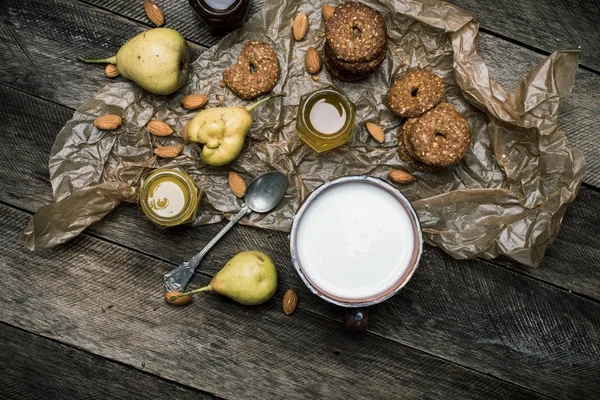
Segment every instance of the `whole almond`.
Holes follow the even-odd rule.
[[[298,296],[297,294],[294,290],[290,289],[286,291],[286,292],[283,299],[283,310],[286,315],[288,315],[292,314],[295,310],[297,306],[298,302]]]
[[[112,131],[117,129],[121,126],[122,120],[120,116],[114,115],[105,115],[99,117],[95,119],[93,124],[99,129],[104,130]]]
[[[325,20],[328,20],[333,14],[335,10],[335,8],[329,5],[325,4],[322,7],[322,14]]]
[[[171,300],[172,297],[182,294],[182,292],[169,292],[165,293],[165,299],[169,304],[176,305],[184,305],[190,303],[192,300],[192,296],[188,295],[177,298],[178,299]]]
[[[162,146],[154,149],[154,154],[162,158],[174,158],[181,154],[182,149],[178,146]]]
[[[192,120],[190,119],[185,125],[183,131],[183,139],[185,143],[189,143],[188,136],[188,132],[189,126]]]
[[[305,59],[307,71],[311,74],[315,74],[319,73],[322,67],[322,63],[318,51],[312,46],[307,49],[306,54],[306,59]]]
[[[157,26],[162,26],[165,22],[165,18],[162,10],[157,4],[150,0],[145,0],[144,5],[144,9],[148,18],[151,22]]]
[[[404,184],[414,182],[416,179],[416,177],[410,173],[406,172],[407,171],[393,169],[389,171],[389,179],[393,182],[401,184]]]
[[[163,121],[159,120],[153,120],[148,123],[146,127],[148,131],[152,134],[156,136],[168,136],[172,134],[173,130],[168,124]]]
[[[207,95],[199,94],[191,94],[184,97],[181,101],[183,107],[188,110],[195,110],[200,108],[206,105],[208,101]]]
[[[231,191],[239,198],[243,198],[245,193],[246,187],[246,183],[242,177],[234,171],[230,171],[228,176],[228,180]]]
[[[383,129],[378,125],[367,121],[366,126],[368,131],[375,140],[381,143],[383,143],[385,139],[385,135]]]
[[[120,75],[116,65],[112,64],[107,64],[105,68],[105,74],[106,76],[111,78]]]
[[[296,41],[302,40],[305,36],[308,29],[308,25],[309,23],[307,14],[303,13],[298,13],[295,18],[293,25],[293,34]]]

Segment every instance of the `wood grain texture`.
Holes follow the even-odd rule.
[[[55,399],[146,399],[169,398],[187,400],[201,400],[216,399],[214,396],[165,380],[141,371],[144,365],[132,368],[34,334],[33,334],[0,322],[0,398],[5,400],[16,399],[22,400]]]
[[[559,50],[581,49],[582,53],[581,64],[600,73],[600,9],[600,5],[597,1],[575,0],[513,0],[491,1],[469,0],[449,0],[449,2],[464,8],[479,21],[482,27],[487,30],[520,43],[548,52]]]
[[[25,0],[26,7],[20,8],[15,0],[0,1],[0,56],[5,60],[2,66],[8,73],[0,74],[0,82],[27,92],[73,108],[78,107],[111,80],[104,75],[103,68],[97,65],[86,65],[75,61],[76,55],[98,55],[105,56],[113,53],[131,37],[148,27],[79,2],[70,2],[66,0]],[[600,84],[600,75],[580,69],[576,75],[573,93],[562,106],[559,116],[559,126],[566,134],[570,143],[583,151],[587,162],[586,183],[600,187],[600,142],[594,139],[600,132],[600,98],[595,94]],[[492,77],[508,89],[514,89],[521,78],[540,62],[543,56],[522,47],[486,34],[481,34],[480,49],[492,73]],[[25,62],[27,54],[36,54],[31,63]],[[144,8],[132,1],[127,7]],[[194,57],[201,53],[199,48],[194,50]],[[53,14],[52,19],[44,16],[49,13]]]
[[[397,296],[373,309],[371,332],[451,361],[547,394],[560,397],[571,392],[583,395],[599,388],[589,383],[600,361],[600,305],[538,281],[482,261],[459,262],[452,260],[437,249],[427,247],[422,263],[409,285]],[[144,218],[135,205],[122,205],[98,224],[90,229],[89,233],[167,262],[164,271],[191,257],[217,233],[223,224],[198,227],[180,227],[166,231],[157,228]],[[570,208],[575,211],[575,225],[566,232],[578,235],[573,238],[560,235],[556,242],[559,246],[548,263],[535,272],[537,279],[547,280],[560,287],[575,288],[593,297],[597,292],[600,275],[596,266],[600,254],[593,242],[593,232],[600,219],[593,211],[600,203],[600,194],[589,190]],[[259,249],[270,255],[278,265],[280,284],[276,297],[279,301],[287,289],[296,289],[300,298],[300,309],[339,321],[341,310],[311,294],[301,282],[291,264],[286,234],[239,226],[227,234],[204,260],[199,269],[203,273],[192,280],[191,287],[199,287],[237,252],[250,249]],[[13,159],[12,166],[0,170],[4,178],[0,183],[0,201],[33,210],[45,201],[49,188],[48,184],[31,189],[41,192],[38,200],[24,205],[18,195],[28,174],[46,174],[46,165],[39,165],[31,170],[19,169],[21,153],[10,154],[0,147],[0,158]],[[121,279],[122,259],[103,245],[104,258],[115,261],[114,270],[106,270],[107,279]],[[151,292],[159,297],[161,272],[138,272],[152,286]],[[63,253],[69,245],[41,254],[68,264],[72,263]],[[15,96],[30,97],[14,90],[0,88],[0,99],[10,99]],[[47,134],[42,130],[32,129],[23,134],[32,141]],[[38,159],[51,148],[49,142],[46,148],[39,146],[31,150]],[[4,119],[18,122],[19,114],[16,108],[13,114],[0,115]],[[39,100],[35,108],[46,106],[52,108],[58,106]],[[57,268],[54,279],[62,281],[62,268]],[[582,243],[581,251],[572,245],[573,241]],[[26,253],[35,260],[38,253]],[[85,266],[93,261],[84,261],[79,262]],[[23,198],[33,200],[33,193]],[[95,281],[95,276],[82,279]]]
[[[194,10],[187,0],[172,1],[166,0],[156,2],[163,10],[166,20],[165,27],[176,29],[189,40],[206,47],[210,47],[217,43],[222,38],[219,36],[214,36],[209,32],[206,24],[202,19]],[[150,24],[140,3],[135,1],[121,0],[79,0],[88,4],[108,10],[116,14],[125,16],[138,22]],[[251,0],[246,15],[246,20],[259,11],[265,0]]]
[[[35,95],[75,109],[91,98],[95,92],[110,82],[125,79],[121,77],[109,78],[104,75],[104,66],[85,64],[76,60],[79,55],[89,58],[104,58],[115,54],[125,41],[150,28],[133,21],[75,1],[61,0],[2,0],[0,4],[0,56],[3,61],[0,82]],[[204,50],[197,45],[190,43],[193,60]]]
[[[21,244],[21,228],[30,215],[0,204],[0,244],[4,251],[0,258],[0,266],[4,287],[13,289],[0,292],[0,320],[32,332],[135,367],[143,366],[145,371],[218,396],[232,399],[377,398],[461,398],[470,399],[495,397],[517,399],[542,398],[538,394],[489,376],[465,368],[372,334],[355,335],[343,331],[339,323],[299,309],[290,317],[282,312],[280,302],[270,301],[260,306],[244,307],[218,295],[204,294],[188,307],[174,307],[164,303],[160,276],[172,265],[107,242],[84,235],[53,251],[29,252]],[[201,277],[201,283],[208,283],[208,277]]]

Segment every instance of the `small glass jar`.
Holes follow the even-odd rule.
[[[249,2],[249,0],[189,0],[190,4],[206,23],[211,33],[217,35],[221,35],[229,31],[242,27],[244,22],[244,19]]]
[[[349,141],[352,137],[352,132],[354,127],[355,113],[355,106],[346,96],[332,88],[324,88],[302,96],[298,110],[296,126],[296,130],[299,137],[307,144],[317,152],[323,152],[339,146]]]
[[[158,226],[166,228],[191,222],[195,219],[200,197],[200,191],[196,186],[194,182],[189,175],[178,169],[163,168],[154,171],[144,178],[141,184],[139,199],[139,206],[147,217]]]

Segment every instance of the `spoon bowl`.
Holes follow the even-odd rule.
[[[269,212],[277,206],[283,198],[287,189],[288,184],[287,177],[281,172],[276,171],[266,173],[259,176],[252,181],[246,189],[245,198],[246,203],[251,210],[256,212],[263,213]]]
[[[280,203],[284,196],[287,189],[288,183],[287,177],[281,172],[276,171],[263,174],[255,178],[247,187],[244,198],[246,202],[236,216],[197,254],[188,261],[184,262],[176,268],[164,275],[164,285],[166,292],[179,292],[183,290],[193,275],[196,268],[206,254],[220,238],[244,216],[252,212],[266,213],[272,210]]]

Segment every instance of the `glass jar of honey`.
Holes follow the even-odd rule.
[[[249,2],[249,0],[189,0],[190,4],[206,23],[209,29],[212,34],[220,35],[243,26],[244,19]]]
[[[355,113],[355,106],[346,96],[332,88],[325,88],[302,96],[298,111],[296,126],[296,130],[299,137],[307,144],[317,152],[323,152],[339,146],[349,141],[352,137],[352,132],[354,127]]]
[[[163,168],[154,171],[144,178],[141,184],[139,199],[139,206],[147,217],[153,222],[161,227],[169,227],[186,223],[191,222],[195,219],[200,197],[200,191],[195,184],[189,175],[178,169]]]

